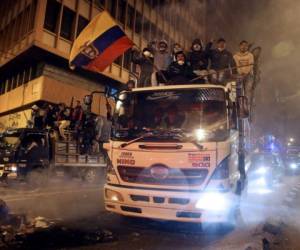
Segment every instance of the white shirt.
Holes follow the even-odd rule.
[[[247,52],[244,53],[238,52],[233,56],[237,66],[238,67],[237,70],[239,74],[243,75],[247,74],[246,75],[250,73],[251,74],[253,73],[253,69],[254,57],[252,53],[247,51]],[[248,65],[250,66],[245,66]],[[240,67],[243,66],[245,67]]]

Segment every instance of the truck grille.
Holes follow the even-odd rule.
[[[123,181],[133,183],[151,184],[156,185],[201,185],[205,179],[208,173],[208,169],[187,169],[173,168],[169,168],[169,172],[166,178],[162,179],[155,178],[151,174],[150,168],[135,167],[123,166],[118,166],[118,171],[120,176]]]

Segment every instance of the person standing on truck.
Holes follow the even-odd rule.
[[[208,76],[208,69],[207,71],[208,65],[208,54],[210,49],[212,45],[212,43],[208,43],[205,49],[203,49],[202,43],[200,39],[195,39],[192,44],[190,52],[188,54],[187,58],[190,63],[194,73],[199,76],[203,76],[203,79],[205,79],[205,81],[208,81],[207,74]]]
[[[32,119],[31,123],[33,127],[34,128],[39,129],[43,129],[44,127],[44,118],[43,113],[41,109],[41,108],[36,105],[33,105],[31,109],[32,109]]]
[[[79,100],[78,101],[77,99],[75,108],[73,110],[71,118],[71,128],[75,130],[76,134],[76,138],[78,133],[78,132],[82,123],[83,117],[83,109]]]
[[[187,62],[185,54],[181,51],[180,51],[175,54],[176,60],[176,61],[171,63],[168,68],[167,70],[167,74],[169,78],[170,83],[173,83],[177,84],[179,83],[188,84],[191,79],[192,79],[197,76],[193,73],[193,70],[192,68]]]
[[[162,40],[158,43],[158,47],[154,49],[154,64],[156,67],[156,71],[154,72],[154,76],[152,80],[152,86],[153,84],[162,83],[166,81],[163,79],[161,74],[165,75],[168,67],[172,61],[172,59],[171,55],[168,50],[168,44],[166,40]]]
[[[140,75],[138,82],[138,86],[141,87],[147,87],[151,86],[151,77],[154,70],[154,65],[153,67],[154,61],[154,60],[152,52],[149,48],[144,48],[141,55],[139,51],[135,50],[132,51],[132,62],[139,65],[141,70]]]
[[[58,105],[59,109],[57,116],[57,124],[59,131],[60,137],[65,140],[67,139],[66,135],[65,134],[65,130],[70,124],[70,115],[69,111],[64,103],[61,103]]]
[[[244,77],[245,81],[244,80],[245,86],[245,96],[250,100],[252,95],[253,75],[253,70],[254,58],[253,54],[249,51],[249,43],[244,40],[240,42],[239,47],[240,51],[235,54],[234,57],[237,66],[237,70],[238,74]]]
[[[45,123],[46,127],[51,128],[49,129],[53,129],[55,124],[56,118],[56,111],[55,107],[51,104],[48,104],[47,110],[46,112],[46,116]]]
[[[222,84],[226,79],[230,78],[231,74],[236,74],[236,64],[233,58],[232,53],[227,50],[226,47],[226,42],[224,38],[220,38],[217,42],[217,48],[215,49],[211,49],[209,52],[209,57],[211,64],[210,68],[210,72],[212,80],[213,83]]]

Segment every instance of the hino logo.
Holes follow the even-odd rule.
[[[151,167],[150,172],[151,176],[155,179],[157,179],[162,180],[167,178],[169,174],[169,170],[166,166],[162,165],[155,165]]]

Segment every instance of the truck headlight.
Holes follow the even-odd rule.
[[[216,192],[207,192],[209,193],[204,193],[197,202],[196,204],[196,208],[205,210],[214,211],[218,211],[227,210],[229,207],[229,201],[225,196],[224,194]]]
[[[108,200],[116,202],[122,202],[124,201],[123,197],[120,193],[109,189],[105,189],[105,196]]]
[[[291,169],[297,169],[298,167],[296,163],[291,163],[290,166]]]
[[[195,135],[198,141],[201,141],[205,139],[207,135],[207,131],[204,131],[206,130],[199,128],[201,129],[196,129],[195,131]]]
[[[255,172],[259,174],[266,174],[268,170],[267,167],[263,166],[262,166],[258,168]]]
[[[17,170],[17,166],[13,165],[10,167],[10,169],[12,172],[16,172]]]

